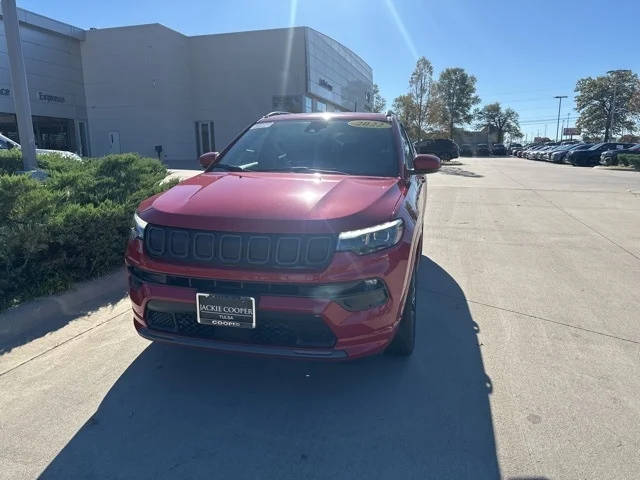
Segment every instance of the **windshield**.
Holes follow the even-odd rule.
[[[602,143],[599,143],[594,145],[588,150],[597,150],[606,144]]]
[[[381,121],[337,119],[287,120],[256,123],[225,153],[218,164],[212,168],[236,167],[246,171],[298,171],[303,172],[324,171],[366,176],[397,176],[399,167],[394,145],[391,123]]]

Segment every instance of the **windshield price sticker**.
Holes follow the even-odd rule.
[[[349,126],[361,128],[391,128],[391,124],[387,122],[372,120],[354,120],[347,122]]]

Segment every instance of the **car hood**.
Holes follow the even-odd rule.
[[[138,209],[141,217],[149,223],[179,227],[215,230],[272,233],[330,233],[361,228],[384,222],[393,218],[403,187],[399,178],[366,177],[287,173],[203,173],[143,202]]]

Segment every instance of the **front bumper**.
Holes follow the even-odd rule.
[[[240,344],[237,343],[231,344],[227,342],[191,337],[181,336],[144,327],[138,323],[135,323],[135,327],[139,335],[149,340],[176,344],[193,347],[211,349],[223,352],[249,354],[249,355],[270,356],[284,358],[301,359],[343,360],[348,358],[347,353],[343,350],[329,349],[297,349],[288,347]]]
[[[397,246],[383,251],[362,256],[344,252],[336,253],[330,265],[320,272],[251,271],[175,264],[156,261],[145,255],[140,240],[134,240],[129,243],[126,259],[130,274],[130,293],[136,329],[141,336],[149,339],[222,351],[281,357],[335,360],[354,358],[382,352],[394,337],[408,285],[408,267],[414,260],[410,243],[403,239]],[[251,286],[248,294],[256,299],[256,326],[264,326],[263,331],[247,336],[213,334],[195,321],[196,293],[210,293],[233,284],[240,285],[240,294]],[[310,295],[301,293],[321,287],[377,278],[385,287],[385,302],[376,301],[370,306],[361,302],[354,304],[326,295]],[[304,340],[311,337],[297,328],[318,319],[331,335],[332,341],[315,342]],[[178,312],[180,325],[175,315],[171,329],[160,330],[150,319],[150,314],[157,309]],[[190,282],[154,282],[153,275],[191,278]],[[137,272],[148,272],[152,276],[141,279]],[[226,328],[227,332],[242,329]]]

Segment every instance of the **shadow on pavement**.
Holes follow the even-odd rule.
[[[367,478],[498,479],[499,473],[489,401],[491,383],[485,374],[476,335],[478,331],[459,285],[440,267],[423,256],[419,274],[419,319],[417,348],[411,358],[377,357],[348,363],[316,363],[217,355],[210,352],[153,344],[143,351],[111,388],[97,410],[44,471],[43,478],[248,478]]]
[[[438,172],[447,175],[452,175],[468,177],[473,178],[480,178],[484,176],[477,173],[452,166],[442,166]]]
[[[76,284],[72,289],[57,295],[45,296],[29,301],[0,313],[0,354],[6,353],[15,348],[63,327],[73,320],[97,311],[101,308],[115,305],[127,295],[128,289],[127,278],[123,269],[117,271],[100,278]]]

